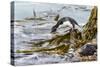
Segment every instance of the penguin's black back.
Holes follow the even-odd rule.
[[[66,21],[70,21],[70,22],[72,25],[74,29],[76,24],[77,25],[80,26],[78,24],[73,18],[69,17],[64,17],[62,18],[59,20],[58,20],[57,24],[53,26],[51,32],[55,32],[59,26],[60,25],[64,23]]]

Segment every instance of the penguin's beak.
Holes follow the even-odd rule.
[[[59,14],[54,18],[55,21],[59,21],[58,20],[60,16]]]

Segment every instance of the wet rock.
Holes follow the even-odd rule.
[[[80,58],[76,57],[74,57],[70,60],[72,60],[72,62],[80,62]]]
[[[83,47],[81,50],[81,52],[79,52],[80,56],[89,56],[94,55],[94,54],[97,50],[97,45],[87,44],[84,46]]]

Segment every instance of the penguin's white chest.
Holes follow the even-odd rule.
[[[68,21],[64,21],[66,22],[62,22],[64,23],[58,26],[60,27],[58,27],[57,32],[59,32],[61,34],[65,34],[68,29],[72,28],[72,26],[70,22]]]
[[[63,28],[72,27],[71,23],[69,21],[65,21],[65,22],[62,23],[64,24],[59,25],[59,28]]]

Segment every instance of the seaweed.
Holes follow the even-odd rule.
[[[69,49],[70,45],[66,45],[65,44],[52,48],[43,48],[32,50],[18,50],[15,52],[19,53],[23,53],[30,54],[34,52],[42,52],[53,53],[56,54],[54,53],[59,54],[64,54],[66,52],[67,53]],[[54,52],[52,52],[52,51],[53,51]]]

